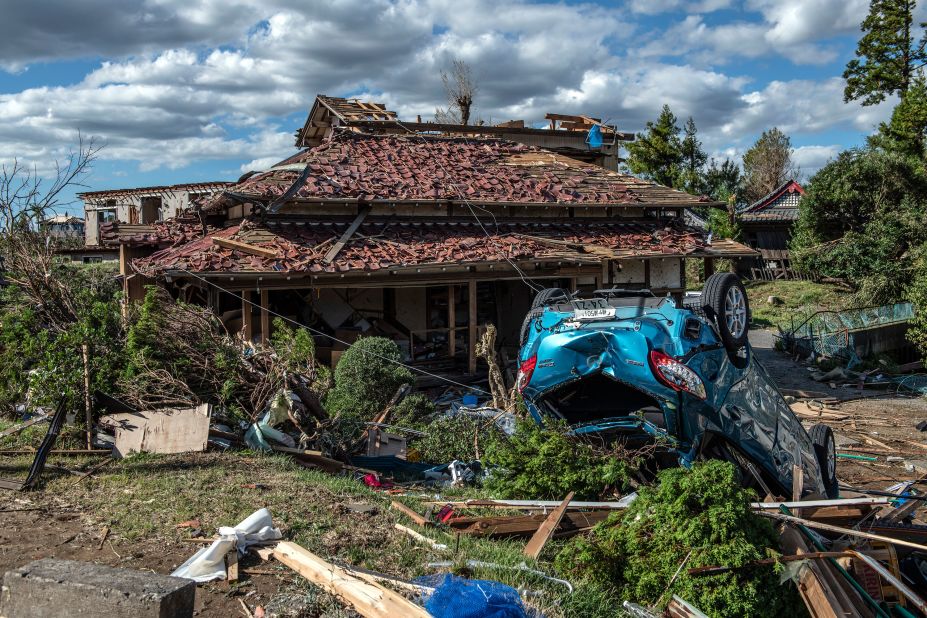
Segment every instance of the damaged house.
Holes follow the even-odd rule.
[[[502,349],[517,349],[520,327],[536,289],[555,286],[590,290],[603,287],[648,288],[658,295],[682,296],[686,287],[684,260],[748,257],[756,252],[733,241],[709,239],[683,222],[685,208],[706,204],[699,198],[545,148],[514,141],[476,127],[459,127],[448,133],[426,123],[403,130],[381,109],[367,111],[384,119],[364,119],[361,127],[344,121],[317,100],[312,114],[325,116],[314,129],[324,129],[314,144],[301,130],[296,143],[312,145],[265,171],[248,175],[184,215],[145,226],[108,225],[103,241],[119,248],[127,300],[136,301],[144,297],[144,286],[159,281],[180,298],[209,304],[222,317],[230,331],[240,331],[246,339],[263,340],[270,335],[273,316],[284,316],[314,329],[319,359],[336,364],[342,350],[360,336],[377,334],[395,339],[409,360],[449,371],[476,372],[476,343],[485,324],[496,324]],[[584,133],[577,131],[572,146],[584,144]]]

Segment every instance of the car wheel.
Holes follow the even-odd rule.
[[[708,278],[704,287],[702,295],[702,307],[705,313],[715,321],[719,335],[728,352],[733,354],[746,345],[748,337],[748,328],[750,316],[749,304],[745,288],[737,275],[730,273],[715,273]]]
[[[530,328],[534,321],[542,315],[544,310],[543,308],[534,308],[526,315],[521,328],[519,342],[520,346],[524,346],[528,339],[528,336],[530,332]]]
[[[561,288],[547,288],[540,291],[533,300],[532,305],[532,309],[544,307],[561,302],[568,302],[572,295],[567,291]]]
[[[824,491],[827,497],[833,499],[838,498],[839,488],[836,473],[836,450],[834,436],[830,427],[825,424],[817,424],[812,426],[809,432],[824,482]]]

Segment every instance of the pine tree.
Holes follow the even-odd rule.
[[[798,175],[798,170],[792,162],[793,151],[789,137],[776,127],[762,133],[760,137],[750,149],[743,156],[743,172],[744,176],[743,197],[745,203],[749,204],[761,198],[772,191],[787,180]]]
[[[903,97],[908,90],[917,71],[927,63],[925,49],[927,34],[916,44],[913,31],[913,12],[916,0],[871,0],[869,14],[862,23],[861,30],[865,33],[858,43],[856,57],[848,63],[843,76],[846,81],[844,96],[845,102],[861,99],[863,105],[873,105],[879,103],[892,94],[897,94]]]
[[[668,105],[664,105],[660,115],[656,122],[647,122],[645,133],[638,133],[635,141],[628,144],[627,148],[629,153],[627,165],[633,173],[667,186],[673,186],[677,180],[682,162],[682,153],[676,116],[671,111]]]
[[[726,202],[733,196],[736,203],[740,193],[742,180],[740,167],[732,159],[725,159],[719,166],[716,160],[712,158],[704,175],[705,191],[713,200]]]
[[[682,160],[680,173],[676,187],[696,196],[705,193],[704,167],[708,157],[702,148],[702,144],[698,139],[696,126],[693,118],[690,116],[684,128],[684,137],[681,143],[680,151]]]

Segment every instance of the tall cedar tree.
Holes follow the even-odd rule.
[[[732,196],[736,204],[740,193],[742,180],[740,167],[732,159],[726,159],[719,165],[713,157],[704,173],[704,184],[706,194],[716,201],[729,201]]]
[[[682,159],[680,175],[676,187],[695,195],[702,195],[706,189],[706,185],[703,174],[705,165],[708,158],[697,135],[697,129],[693,118],[689,117],[684,128],[684,137],[681,143],[681,151]]]
[[[880,104],[888,95],[897,94],[903,98],[911,85],[918,69],[927,64],[927,55],[925,51],[926,35],[916,42],[913,31],[913,12],[916,0],[871,0],[869,13],[861,25],[861,30],[865,33],[858,43],[856,57],[848,63],[843,75],[846,82],[844,97],[846,102],[861,99],[862,105]]]
[[[638,133],[635,141],[628,144],[628,167],[634,173],[667,186],[673,186],[678,177],[683,159],[676,116],[672,113],[668,105],[664,105],[660,115],[656,122],[647,122],[645,133]]]
[[[765,196],[787,180],[796,176],[798,171],[792,161],[793,151],[789,137],[776,127],[762,133],[760,137],[750,149],[744,154],[743,161],[744,178],[743,197],[745,202],[749,204]]]

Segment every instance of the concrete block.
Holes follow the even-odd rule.
[[[123,618],[145,618],[192,617],[193,613],[196,585],[192,580],[83,562],[53,559],[41,559],[4,574],[0,598],[0,618],[48,618],[69,616]]]

